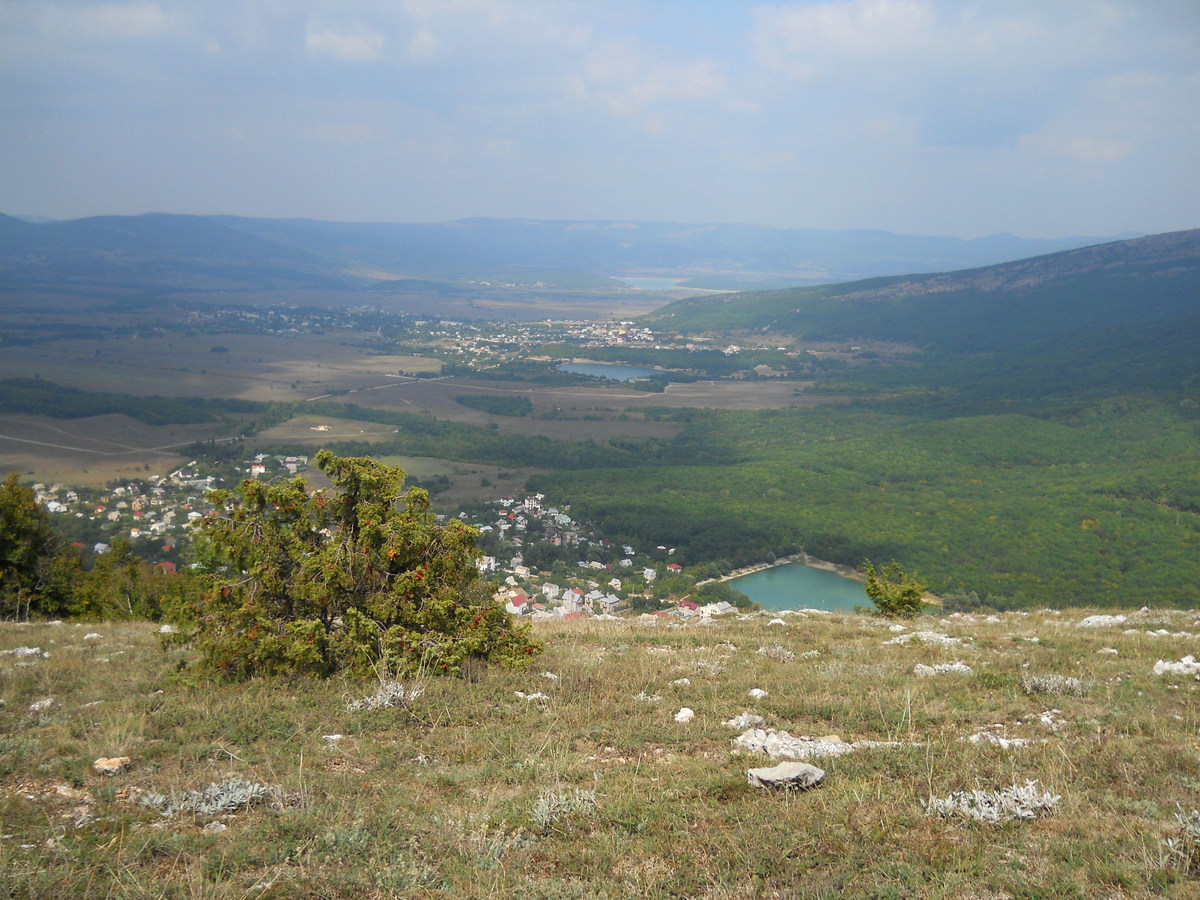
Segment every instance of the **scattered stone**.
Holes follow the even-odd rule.
[[[1045,725],[1053,731],[1058,730],[1062,723],[1061,718],[1062,712],[1057,709],[1048,709],[1043,712],[1039,718],[1040,722]]]
[[[92,632],[84,635],[83,641],[88,642],[97,642],[103,639],[103,635],[101,634]]]
[[[900,634],[889,641],[885,641],[883,645],[901,645],[906,644],[915,639],[928,644],[948,646],[960,645],[963,643],[961,639],[939,633],[927,631]]]
[[[42,700],[36,701],[28,707],[29,711],[35,713],[40,712],[52,706],[54,702],[53,698],[48,698]]]
[[[991,731],[982,731],[970,736],[966,740],[973,744],[985,744],[995,746],[1005,750],[1027,746],[1032,742],[1027,739],[1017,738],[1005,738]]]
[[[895,623],[890,626],[888,630],[893,633],[902,633],[907,631],[907,627],[899,623]]]
[[[65,785],[60,785],[56,787],[56,795],[70,800],[79,801],[86,801],[90,802],[91,798],[85,793]]]
[[[1178,662],[1170,662],[1158,659],[1153,668],[1153,674],[1158,675],[1170,674],[1187,675],[1200,675],[1200,663],[1190,654],[1185,656]]]
[[[49,658],[49,653],[38,647],[21,646],[10,650],[0,651],[0,655],[12,655],[19,659],[24,659],[32,657]]]
[[[695,718],[695,712],[690,708],[684,707],[679,710],[675,716],[675,721],[679,723],[689,723]]]
[[[559,680],[559,675],[547,671],[542,673],[542,678],[556,682]]]
[[[211,834],[216,834],[224,832],[228,830],[228,826],[222,823],[214,821],[209,823],[202,829],[204,833]]]
[[[546,700],[550,698],[545,693],[537,692],[526,694],[525,692],[517,691],[514,694],[519,698],[528,701]]]
[[[816,658],[820,656],[820,651],[816,650],[810,650],[800,654],[800,659],[812,659]]]
[[[748,783],[755,787],[791,790],[806,790],[818,786],[825,778],[825,771],[808,763],[800,762],[784,762],[771,767],[754,768],[747,771]]]
[[[758,700],[766,698],[768,696],[768,692],[759,688],[754,688],[749,691],[749,696],[754,699]]]
[[[836,736],[817,738],[802,736],[793,737],[788,732],[751,728],[735,739],[735,743],[742,749],[754,752],[765,753],[768,757],[801,760],[816,758],[841,756],[854,751],[854,745],[846,743]]]
[[[1117,649],[1109,647],[1105,647],[1097,651],[1098,654],[1103,655],[1118,655],[1119,651]]]
[[[778,618],[774,618],[767,624],[770,626],[786,626],[786,622],[782,619]]]
[[[323,740],[330,744],[335,744],[341,740],[343,736],[342,734],[328,734],[323,736]]]
[[[683,677],[670,682],[674,686],[690,686],[691,682],[689,678]]]
[[[960,662],[953,662],[951,663],[937,664],[933,666],[929,666],[922,664],[917,664],[914,668],[914,674],[921,677],[931,677],[936,675],[949,673],[962,674],[970,674],[973,670],[968,666]]]
[[[1041,815],[1052,814],[1062,798],[1048,791],[1040,793],[1037,780],[1030,780],[1023,786],[1014,785],[1001,791],[986,791],[954,792],[945,798],[930,797],[926,805],[927,815],[945,817],[959,816],[982,822],[993,823],[1016,820],[1030,820]]]
[[[131,758],[127,756],[122,757],[106,758],[99,758],[93,764],[93,768],[98,774],[111,776],[119,774],[126,771],[131,768],[132,764]]]
[[[656,694],[652,695],[647,694],[643,691],[638,694],[635,699],[641,702],[650,703],[656,703],[661,701],[661,696]]]
[[[743,713],[735,717],[724,721],[723,724],[729,727],[740,729],[745,729],[762,725],[765,721],[762,716],[757,715],[750,713]]]
[[[169,624],[163,624],[158,631],[159,634],[166,635],[177,634],[178,630],[176,626]]]
[[[1127,621],[1126,615],[1093,615],[1084,618],[1078,624],[1079,627],[1093,628],[1113,626],[1123,624]]]
[[[988,624],[999,624],[1002,620],[997,616],[993,615],[989,615],[983,620]]]

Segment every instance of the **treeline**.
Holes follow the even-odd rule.
[[[733,464],[742,458],[736,435],[715,435],[698,429],[707,411],[659,409],[647,411],[655,419],[681,422],[686,426],[672,439],[615,436],[606,440],[564,441],[537,435],[503,433],[493,426],[483,427],[437,419],[425,415],[326,402],[304,404],[305,412],[333,418],[346,418],[395,426],[398,431],[383,443],[346,442],[335,445],[345,455],[399,455],[432,456],[461,461],[560,470],[600,468],[623,468],[648,464],[686,465],[693,464]]]
[[[292,414],[291,404],[267,404],[244,400],[141,396],[104,392],[90,392],[63,386],[38,378],[0,379],[0,413],[19,413],[43,415],[58,419],[72,419],[108,414],[121,414],[150,425],[215,423],[232,416],[242,417],[254,415],[259,426],[284,420]]]

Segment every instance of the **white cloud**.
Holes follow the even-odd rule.
[[[77,8],[77,22],[85,32],[96,38],[141,38],[162,34],[175,27],[172,18],[156,3],[113,3],[90,7]]]
[[[431,59],[438,51],[439,43],[432,33],[424,29],[420,29],[413,36],[409,43],[408,55],[413,61],[422,62]]]
[[[345,62],[375,62],[383,59],[384,40],[383,35],[376,32],[361,30],[349,33],[319,27],[310,23],[305,35],[305,50],[309,56],[322,57],[329,57]]]
[[[928,49],[935,38],[936,15],[930,4],[921,0],[855,0],[789,7],[761,7],[755,10],[752,42],[758,62],[769,70],[805,80],[834,74],[849,62],[870,61],[877,64]]]
[[[654,51],[625,44],[610,44],[594,52],[577,81],[577,89],[585,96],[599,101],[616,115],[631,116],[663,103],[713,100],[719,96],[726,86],[726,80],[718,64],[707,60],[679,63],[652,61],[656,55]]]
[[[312,132],[312,136],[318,141],[328,143],[344,145],[359,145],[371,143],[376,139],[376,133],[372,127],[363,123],[354,123],[338,124],[324,123],[317,126]]]
[[[1066,136],[1038,134],[1023,137],[1020,142],[1021,148],[1037,154],[1061,157],[1082,164],[1110,163],[1122,161],[1136,150],[1137,146],[1133,141],[1112,139],[1087,135]]]

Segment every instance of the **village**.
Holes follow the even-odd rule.
[[[556,506],[540,493],[519,497],[504,497],[455,515],[478,531],[481,554],[476,562],[482,576],[498,586],[493,598],[515,616],[539,619],[641,615],[681,619],[706,618],[736,611],[726,598],[702,603],[696,595],[697,578],[672,559],[675,549],[666,546],[638,549],[628,544],[617,545],[571,517],[569,506]],[[39,483],[32,485],[36,500],[50,514],[57,529],[89,560],[108,552],[117,541],[127,541],[133,552],[167,573],[189,564],[188,548],[194,524],[215,511],[206,494],[245,478],[268,479],[298,475],[308,468],[309,456],[258,454],[242,462],[207,464],[194,460],[164,476],[153,474],[96,489]]]

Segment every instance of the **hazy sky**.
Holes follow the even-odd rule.
[[[740,222],[787,227],[862,228],[971,237],[1006,231],[1030,237],[1164,231],[1200,226],[1200,0],[942,2],[938,0],[857,0],[763,5],[708,0],[319,0],[0,0],[0,212],[64,217],[153,211],[426,223],[470,216]]]

